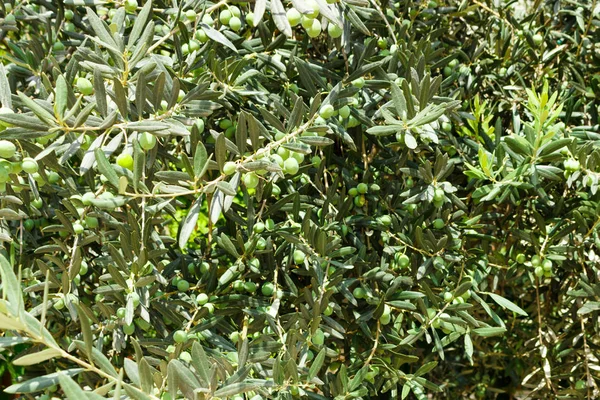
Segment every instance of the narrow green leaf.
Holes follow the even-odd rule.
[[[62,74],[57,77],[55,92],[55,100],[54,109],[56,114],[62,119],[67,108],[68,100],[68,87],[65,79]]]
[[[14,316],[19,316],[24,311],[22,298],[21,285],[17,278],[11,265],[4,255],[0,253],[0,276],[2,279],[2,288],[4,293],[8,300],[8,311]]]
[[[495,302],[504,308],[508,309],[520,315],[524,316],[528,316],[528,314],[522,309],[512,302],[501,296],[490,292],[487,292],[492,298]]]
[[[4,65],[0,62],[0,102],[2,106],[8,108],[12,109],[13,107],[12,103],[10,85],[7,78],[7,73]]]
[[[485,337],[489,337],[502,335],[506,332],[506,328],[498,327],[487,327],[485,328],[481,328],[473,329],[472,332],[480,336]]]
[[[43,362],[61,355],[61,352],[53,348],[49,348],[35,353],[28,354],[12,361],[13,365],[22,366],[27,366],[37,364]]]
[[[180,248],[181,249],[185,248],[191,235],[195,230],[199,215],[202,204],[203,197],[201,196],[196,199],[196,200],[192,206],[189,210],[184,220],[181,224],[178,243]]]
[[[84,368],[76,368],[72,369],[68,369],[38,377],[22,382],[14,384],[4,389],[4,392],[9,393],[34,393],[42,391],[47,388],[58,384],[60,375],[74,376],[84,371]]]
[[[204,23],[201,23],[200,26],[209,38],[229,48],[237,53],[237,49],[236,48],[231,41],[220,32],[216,30],[210,26]]]
[[[313,361],[308,374],[308,379],[309,381],[316,377],[318,373],[323,365],[325,359],[326,353],[326,349],[324,348],[320,350],[318,354]]]
[[[68,400],[80,400],[86,398],[86,394],[74,380],[68,375],[60,374],[59,377],[59,381],[64,393]]]
[[[208,168],[208,157],[206,149],[204,145],[200,142],[198,142],[194,156],[194,165],[193,165],[195,177],[196,179],[200,179],[206,172]]]
[[[119,178],[113,167],[108,160],[102,150],[98,148],[94,150],[94,152],[98,168],[101,174],[105,176],[110,184],[115,188],[119,188]],[[114,200],[112,199],[106,199],[109,200]]]

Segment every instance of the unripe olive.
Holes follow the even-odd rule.
[[[133,335],[135,331],[135,326],[132,322],[131,324],[123,326],[123,332],[127,335]]]
[[[362,299],[366,297],[367,295],[367,294],[366,290],[359,286],[360,287],[356,287],[353,291],[353,296],[357,299]]]
[[[24,158],[21,164],[21,167],[23,171],[29,174],[32,174],[37,172],[39,167],[37,162],[34,158],[26,157],[28,158]]]
[[[183,343],[188,340],[187,339],[188,336],[186,332],[182,330],[178,330],[174,332],[173,336],[173,340],[177,343]]]
[[[130,170],[133,170],[134,161],[132,155],[130,154],[125,153],[121,153],[117,158],[117,165]]]
[[[93,85],[92,84],[88,79],[81,77],[80,76],[77,80],[76,84],[79,91],[81,93],[84,95],[91,95],[94,91]]]
[[[297,174],[299,170],[299,165],[298,161],[294,158],[290,157],[284,161],[284,164],[283,169],[286,174],[293,175]]]
[[[318,37],[321,33],[321,24],[319,20],[318,19],[314,19],[313,21],[312,19],[312,25],[308,28],[306,30],[309,37],[314,38]]]
[[[319,112],[319,114],[322,118],[327,119],[331,118],[333,116],[334,112],[335,111],[333,106],[331,104],[327,104],[327,105],[322,106]]]
[[[336,24],[330,22],[328,25],[328,32],[329,36],[335,39],[335,38],[339,38],[343,33],[343,29],[339,26]]]
[[[242,25],[242,21],[238,17],[234,16],[229,21],[229,25],[232,30],[237,32],[238,31],[240,30]]]
[[[313,335],[312,336],[311,340],[314,345],[318,346],[322,346],[324,343],[324,337],[325,339],[324,333],[321,329],[317,329]]]
[[[228,161],[224,164],[223,169],[223,173],[226,175],[231,175],[235,173],[237,169],[237,165],[235,162],[231,161]]]
[[[292,7],[292,8],[288,9],[286,13],[287,18],[289,23],[293,27],[299,24],[302,20],[302,14],[296,9]]]
[[[11,142],[7,140],[0,140],[0,157],[6,159],[11,158],[15,155],[16,151],[16,146]]]
[[[252,172],[251,172],[244,174],[243,181],[244,183],[247,188],[252,189],[257,187],[259,183],[259,179],[256,173]]]
[[[293,259],[296,265],[297,264],[303,264],[305,260],[305,253],[300,250],[296,249],[293,253]]]
[[[222,10],[219,15],[219,20],[222,24],[227,25],[228,25],[230,20],[233,16],[231,12],[227,9],[223,10]]]
[[[404,268],[408,266],[410,262],[410,258],[405,254],[400,254],[400,255],[396,257],[396,261],[399,267]]]
[[[442,201],[445,197],[445,193],[444,190],[437,188],[439,189],[435,189],[433,199],[434,202],[438,202]]]
[[[177,287],[178,291],[183,292],[187,292],[185,291],[189,290],[190,286],[189,282],[186,280],[182,279],[177,282]]]

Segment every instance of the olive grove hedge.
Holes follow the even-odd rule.
[[[320,0],[188,1],[4,0],[0,21],[2,62],[0,69],[0,204],[1,232],[0,368],[7,396],[26,398],[242,399],[463,398],[594,398],[599,395],[600,227],[598,100],[600,96],[600,7],[594,2],[564,2]]]

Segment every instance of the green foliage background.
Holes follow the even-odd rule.
[[[13,384],[4,390],[28,398],[243,399],[338,398],[598,398],[598,312],[600,308],[600,158],[598,124],[599,6],[594,2],[391,2],[376,0],[214,2],[201,0],[173,1],[24,0],[1,3],[0,124],[0,178],[0,222],[2,293],[0,304],[0,369]],[[285,14],[292,6],[305,15],[320,11],[314,22],[291,26]],[[241,28],[227,20],[240,13]]]

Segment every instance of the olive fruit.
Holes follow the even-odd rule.
[[[274,284],[270,282],[266,282],[261,288],[261,291],[264,296],[272,296],[275,290]]]
[[[76,84],[78,91],[84,95],[91,95],[94,91],[93,85],[92,84],[87,78],[79,77],[77,80]]]
[[[439,189],[435,189],[433,199],[434,202],[440,202],[444,200],[445,194],[444,190],[437,188]]]
[[[445,223],[443,219],[439,218],[433,221],[433,227],[438,230],[443,229],[445,225]]]
[[[126,11],[129,12],[133,12],[137,9],[138,5],[137,0],[126,0],[124,6]]]
[[[385,226],[390,226],[392,223],[392,218],[388,215],[383,215],[378,218],[378,221]]]
[[[321,346],[324,344],[324,340],[325,338],[324,333],[321,329],[317,329],[313,335],[312,336],[311,340],[313,344],[317,346]]]
[[[339,38],[343,33],[343,29],[337,25],[332,23],[329,23],[328,26],[328,32],[329,36],[335,39],[335,38]]]
[[[190,9],[185,12],[185,17],[190,21],[195,21],[197,14],[194,10]]]
[[[542,264],[542,269],[543,267],[544,271],[551,271],[552,269],[552,261],[548,259],[545,259]]]
[[[321,107],[319,113],[320,116],[325,119],[328,119],[332,117],[334,113],[334,107],[330,104],[328,104]]]
[[[319,36],[321,32],[321,24],[319,20],[317,19],[313,19],[310,27],[306,29],[308,36],[312,38],[315,38]]]
[[[130,154],[125,153],[121,153],[117,158],[117,165],[124,168],[131,170],[133,170],[134,161],[132,155]]]
[[[353,296],[357,299],[362,299],[366,297],[367,295],[367,294],[366,290],[361,287],[358,287],[353,290]]]
[[[361,88],[365,85],[365,79],[361,77],[351,82],[351,83],[354,87]]]
[[[315,18],[319,15],[320,11],[320,9],[318,3],[314,0],[309,0],[306,2],[307,7],[312,11],[306,14],[306,15],[311,18]]]
[[[204,293],[200,293],[196,298],[196,301],[199,306],[202,306],[208,303],[209,299],[208,295]]]
[[[16,146],[11,142],[7,140],[0,140],[0,157],[6,159],[11,158],[15,155],[16,151]]]
[[[35,221],[34,221],[31,219],[26,219],[23,223],[23,227],[28,231],[32,231],[35,226]]]
[[[223,173],[226,175],[231,175],[236,172],[237,168],[237,164],[235,162],[231,161],[227,161],[223,166]]]
[[[259,179],[256,173],[252,172],[251,172],[244,174],[243,181],[244,183],[247,188],[252,189],[257,187],[259,183]]]
[[[516,259],[517,263],[522,264],[526,261],[526,257],[525,254],[521,253],[519,253],[516,257]]]
[[[228,24],[232,30],[237,32],[238,31],[241,29],[242,24],[241,19],[235,16],[230,19]]]
[[[28,157],[24,158],[21,164],[21,166],[22,170],[29,174],[32,174],[38,171],[38,164],[36,160],[32,158]]]
[[[132,322],[131,324],[123,326],[123,332],[127,335],[132,335],[135,331],[135,326]]]
[[[84,232],[84,228],[82,224],[78,221],[76,221],[72,226],[75,234],[80,234]]]
[[[404,268],[408,266],[410,262],[410,258],[406,254],[402,254],[396,257],[396,261],[399,267]]]
[[[185,291],[189,290],[190,286],[189,282],[186,280],[182,279],[177,282],[177,287],[178,291],[183,292],[187,292]]]
[[[253,282],[249,281],[244,283],[244,290],[249,293],[252,293],[256,292],[257,288],[257,285]]]
[[[174,332],[173,336],[173,340],[177,343],[183,343],[188,340],[187,339],[188,336],[186,332],[182,330],[178,330]]]
[[[253,231],[258,234],[263,232],[265,229],[265,225],[264,223],[259,221],[260,222],[256,222],[253,227]]]
[[[245,19],[246,23],[251,26],[254,26],[255,19],[254,13],[250,12],[246,14]]]
[[[298,161],[294,158],[290,157],[284,161],[283,171],[287,174],[291,175],[295,175],[299,170],[299,165]]]
[[[148,132],[144,132],[139,135],[139,136],[138,140],[141,148],[145,150],[150,150],[154,148],[157,142],[157,141],[156,137],[152,134]]]
[[[294,250],[293,255],[293,259],[296,264],[300,264],[304,263],[305,259],[305,253],[300,250]]]
[[[339,109],[339,115],[343,118],[345,119],[349,117],[351,112],[350,108],[347,104]]]
[[[219,15],[219,20],[222,24],[227,25],[229,24],[229,22],[233,16],[231,12],[227,9],[223,10],[222,10]]]
[[[294,8],[291,8],[287,10],[286,14],[288,21],[292,27],[296,26],[300,23],[302,19],[302,15],[298,10]]]

